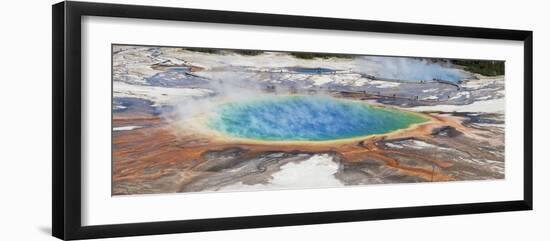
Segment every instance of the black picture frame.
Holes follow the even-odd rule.
[[[113,4],[81,2],[61,2],[52,6],[53,39],[52,44],[53,114],[52,199],[52,235],[64,240],[176,233],[313,224],[451,215],[526,210],[532,210],[533,199],[532,178],[532,115],[533,55],[532,31],[451,26],[362,20],[239,12]],[[82,16],[98,16],[143,19],[149,19],[270,26],[291,27],[318,29],[360,31],[386,33],[460,37],[524,41],[524,174],[523,199],[497,202],[470,203],[413,207],[358,210],[239,217],[153,222],[140,222],[125,224],[82,226],[81,221],[81,127],[81,20]]]

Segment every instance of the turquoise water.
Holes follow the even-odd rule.
[[[423,122],[427,119],[418,115],[400,111],[376,107],[361,102],[341,100],[330,97],[308,96],[286,96],[263,98],[258,100],[240,101],[223,104],[216,109],[215,114],[208,122],[209,127],[233,137],[261,140],[278,141],[318,141],[342,139],[390,132],[399,129],[406,128],[413,124]]]

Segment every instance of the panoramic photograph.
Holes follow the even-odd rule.
[[[496,180],[505,178],[505,62],[496,60],[456,59],[281,51],[112,44],[112,195],[213,192],[262,191],[317,188],[332,188],[361,185]]]

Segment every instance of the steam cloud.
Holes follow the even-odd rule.
[[[355,67],[356,71],[366,74],[372,75],[378,78],[408,81],[435,80],[433,79],[457,82],[467,77],[466,74],[457,69],[451,68],[450,63],[441,61],[437,62],[432,62],[426,59],[411,58],[405,57],[358,57],[355,62]]]

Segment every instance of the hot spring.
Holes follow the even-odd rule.
[[[255,100],[238,101],[222,104],[215,109],[214,114],[208,121],[207,125],[211,128],[232,137],[269,141],[320,141],[344,139],[377,134],[382,134],[409,127],[413,124],[424,122],[429,119],[417,114],[374,106],[357,101],[342,100],[330,97],[310,96],[282,96],[277,97],[268,97]]]

